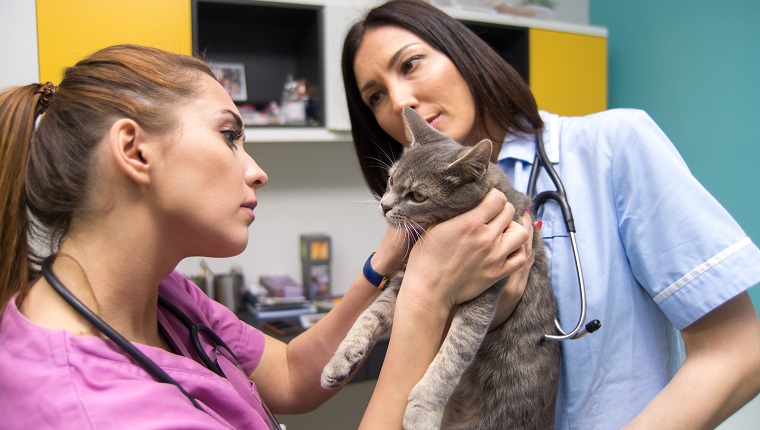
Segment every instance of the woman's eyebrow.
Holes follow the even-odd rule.
[[[227,116],[231,116],[235,124],[238,129],[242,129],[243,127],[243,122],[241,117],[236,113],[230,109],[224,109],[220,111],[219,110],[219,114]]]
[[[365,85],[361,87],[359,91],[361,95],[363,93],[376,84],[376,81],[372,80],[368,82]]]
[[[389,70],[394,69],[393,68],[405,50],[412,46],[419,44],[417,43],[411,43],[404,46],[399,49],[390,59],[386,67],[388,71]],[[359,89],[360,94],[365,92],[368,89],[376,84],[376,81],[373,80],[368,82]]]
[[[406,45],[399,49],[390,59],[387,65],[387,69],[390,70],[395,66],[395,64],[398,60],[405,50],[412,46],[418,44],[416,43],[413,43]]]

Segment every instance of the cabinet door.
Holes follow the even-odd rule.
[[[40,72],[40,82],[51,81],[55,83],[60,82],[64,68],[70,66],[98,49],[112,45],[126,43],[146,45],[184,54],[192,54],[191,11],[191,2],[187,0],[124,0],[120,1],[84,0],[37,0],[37,13]]]
[[[540,109],[546,110],[559,114],[572,116],[589,114],[606,109],[607,105],[607,41],[605,37],[584,35],[537,29],[531,29],[529,34],[530,86]]]

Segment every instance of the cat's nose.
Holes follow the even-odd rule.
[[[386,213],[392,208],[389,206],[387,206],[381,203],[380,204],[380,208],[383,214],[384,215],[388,214]]]

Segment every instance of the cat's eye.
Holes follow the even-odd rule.
[[[409,198],[415,202],[420,203],[421,203],[427,200],[426,196],[418,192],[413,192],[408,193],[408,198]]]

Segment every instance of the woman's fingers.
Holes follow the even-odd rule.
[[[519,222],[528,231],[528,239],[526,243],[512,254],[523,254],[525,258],[525,262],[523,266],[511,274],[503,290],[491,325],[491,329],[498,327],[502,324],[509,318],[521,299],[526,287],[531,268],[535,258],[532,252],[532,246],[534,231],[530,214],[527,212],[521,216]],[[509,264],[516,264],[517,260],[512,260]]]

